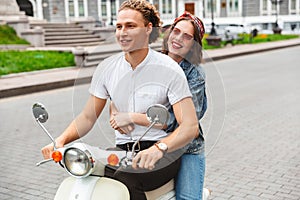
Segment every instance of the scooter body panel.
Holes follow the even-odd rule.
[[[56,194],[54,200],[84,200],[88,199],[93,200],[103,199],[118,200],[122,199],[123,200],[130,200],[129,193],[125,185],[118,181],[111,179],[103,177],[96,177],[91,176],[81,179],[70,177],[66,178],[61,184],[58,189]]]

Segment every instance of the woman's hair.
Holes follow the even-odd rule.
[[[197,65],[201,63],[202,59],[202,41],[205,31],[204,26],[201,20],[198,18],[194,16],[189,13],[185,12],[184,14],[177,18],[176,18],[174,22],[166,32],[163,42],[162,51],[163,53],[168,54],[168,40],[171,33],[178,22],[183,21],[183,20],[188,21],[193,25],[194,29],[194,42],[192,47],[185,57],[184,59],[185,59],[191,63]]]
[[[145,27],[149,23],[151,22],[153,28],[149,38],[149,44],[155,41],[158,37],[160,33],[160,27],[162,23],[161,24],[159,13],[155,7],[155,6],[145,0],[127,0],[122,3],[119,9],[119,12],[127,8],[130,9],[135,10],[141,13],[145,21]]]

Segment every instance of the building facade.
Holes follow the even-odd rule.
[[[203,19],[204,23],[209,26],[213,20],[216,25],[223,26],[230,24],[246,24],[258,26],[263,30],[272,30],[276,21],[282,29],[289,31],[300,31],[300,0],[148,0],[158,8],[162,19],[165,25],[170,24],[174,18],[186,10]],[[111,25],[115,23],[117,10],[120,4],[125,0],[16,0],[21,10],[26,12],[27,15],[32,16],[32,19],[39,20],[44,20],[50,22],[68,22],[80,20],[84,20],[90,18],[95,19],[100,25],[105,26]]]

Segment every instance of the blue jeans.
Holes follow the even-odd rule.
[[[192,154],[188,153],[184,154],[181,158],[181,164],[179,172],[177,176],[175,190],[176,188],[176,200],[202,200],[202,195],[204,182],[205,170],[205,152],[198,154]]]

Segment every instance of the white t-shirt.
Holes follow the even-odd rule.
[[[184,72],[176,62],[169,57],[153,50],[149,48],[148,54],[144,60],[137,66],[135,70],[132,70],[131,65],[126,61],[124,52],[119,53],[108,58],[101,62],[94,73],[89,92],[96,97],[104,99],[110,98],[114,103],[119,112],[130,112],[145,113],[148,107],[154,104],[161,104],[169,108],[170,106],[187,97],[191,97],[191,95],[187,81]],[[129,134],[121,134],[117,131],[115,131],[116,137],[116,144],[122,144],[135,141],[144,133],[147,127],[135,125],[135,129]],[[152,128],[143,138],[142,140],[155,141],[159,140],[167,136],[167,133],[162,130]]]

